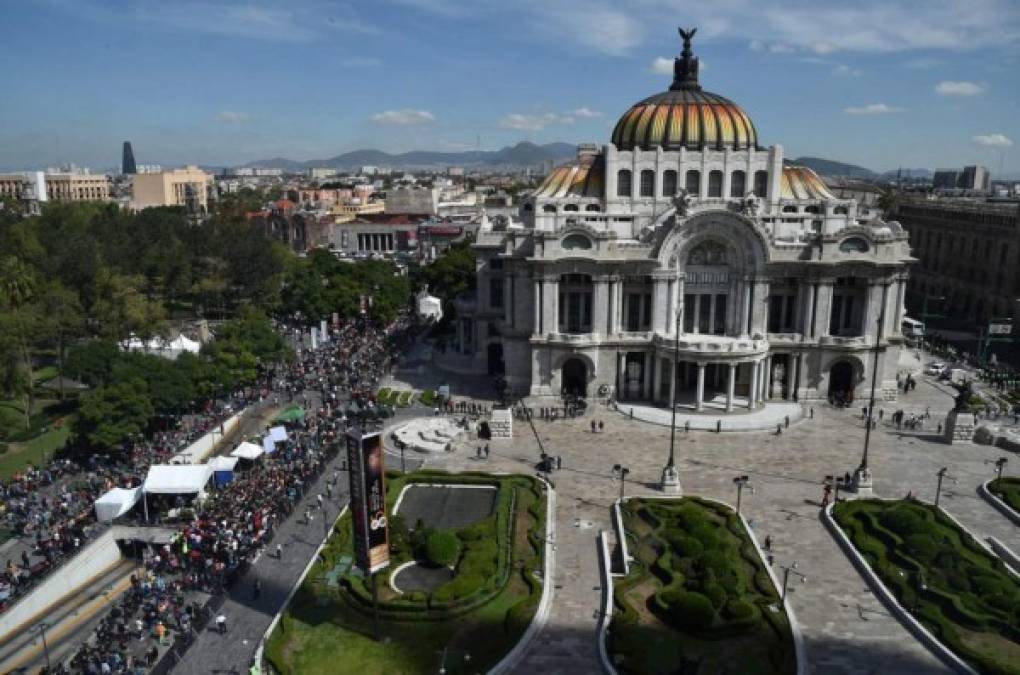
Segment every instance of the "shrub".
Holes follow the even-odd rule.
[[[755,609],[753,605],[746,601],[735,599],[731,599],[726,604],[724,610],[724,616],[731,620],[737,621],[747,619],[754,615]]]
[[[920,532],[923,526],[923,521],[921,517],[911,509],[900,506],[883,511],[879,518],[880,523],[889,530],[903,537]]]
[[[670,615],[675,625],[683,629],[694,630],[703,630],[709,628],[714,621],[716,612],[709,598],[699,592],[685,592],[676,602],[670,603]]]
[[[689,536],[680,536],[673,539],[675,540],[670,542],[677,556],[695,558],[701,556],[705,548],[699,540]]]
[[[933,559],[938,551],[938,547],[934,539],[928,534],[919,533],[908,535],[905,539],[906,548],[917,560],[923,563],[928,563]]]
[[[1015,593],[1014,589],[1000,578],[989,575],[983,574],[972,577],[972,586],[975,592],[983,598],[986,596],[1000,595],[1009,597]]]
[[[486,579],[476,574],[458,574],[453,580],[437,588],[432,595],[432,603],[445,603],[454,600],[464,598],[481,589]]]
[[[712,583],[710,584],[706,584],[702,591],[705,596],[710,600],[714,608],[719,609],[725,604],[727,597],[726,591],[718,583]]]
[[[460,554],[460,542],[454,534],[445,530],[434,530],[426,539],[424,549],[425,559],[430,565],[448,567],[453,565],[458,561]]]

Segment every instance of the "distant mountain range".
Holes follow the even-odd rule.
[[[847,177],[867,179],[889,179],[896,178],[897,174],[906,179],[910,178],[931,179],[934,173],[929,169],[923,168],[904,168],[887,171],[880,174],[872,170],[860,166],[821,158],[807,156],[789,160],[785,163],[808,167],[820,175],[832,177]]]
[[[521,142],[513,146],[505,147],[497,151],[469,151],[457,152],[415,151],[398,154],[392,154],[372,149],[356,150],[329,158],[304,161],[296,161],[284,158],[274,158],[247,163],[245,167],[279,168],[289,171],[300,171],[312,168],[333,168],[345,170],[357,169],[362,166],[377,166],[401,169],[446,167],[451,166],[476,167],[518,167],[539,166],[548,161],[559,163],[576,155],[576,145],[567,143],[552,143],[540,145],[528,142]]]

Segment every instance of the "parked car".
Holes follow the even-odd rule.
[[[942,374],[947,369],[947,365],[942,362],[933,362],[926,367],[925,373],[928,375],[938,376]]]

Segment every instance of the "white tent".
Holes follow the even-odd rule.
[[[200,464],[196,465],[151,465],[143,486],[145,493],[158,494],[186,494],[202,492],[212,476],[213,470],[212,466],[208,464]]]
[[[267,434],[262,440],[262,446],[265,453],[269,454],[275,451],[275,442],[271,436]]]
[[[270,428],[269,432],[269,436],[276,442],[281,442],[287,440],[287,432],[285,426],[278,426]]]
[[[209,462],[209,464],[214,472],[223,471],[233,471],[240,458],[234,457],[221,456],[212,458]]]
[[[141,498],[142,488],[140,486],[132,489],[113,488],[96,500],[94,505],[98,522],[109,522],[129,511]]]
[[[261,456],[265,452],[263,448],[253,443],[245,441],[241,443],[237,448],[230,453],[230,456],[242,459],[250,460],[254,460]]]

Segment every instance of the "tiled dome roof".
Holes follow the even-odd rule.
[[[650,150],[660,147],[666,150],[676,150],[685,147],[692,150],[703,149],[745,149],[758,146],[757,132],[751,120],[741,107],[726,98],[703,90],[698,82],[698,59],[691,54],[690,41],[696,31],[680,31],[685,41],[681,58],[674,59],[674,80],[669,90],[640,101],[621,116],[613,131],[612,142],[619,150],[631,150],[635,148]]]

